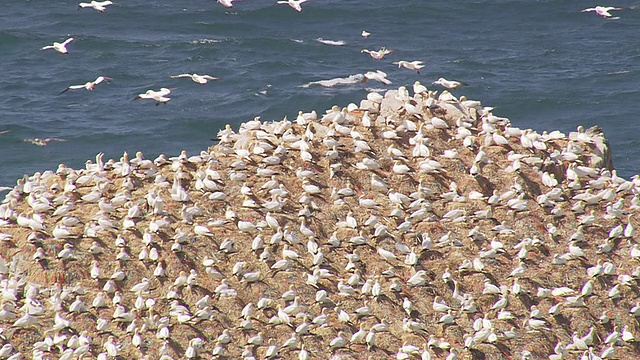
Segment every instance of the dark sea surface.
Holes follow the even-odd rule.
[[[568,132],[579,126],[601,125],[613,148],[613,161],[619,175],[628,178],[638,173],[640,162],[640,3],[622,0],[603,4],[624,7],[616,21],[580,11],[598,4],[590,1],[408,0],[308,0],[299,14],[287,5],[274,5],[274,1],[244,0],[227,9],[212,0],[122,0],[102,14],[92,9],[77,9],[78,2],[51,0],[4,0],[0,12],[0,130],[11,130],[0,136],[0,185],[10,186],[23,175],[56,168],[60,162],[77,169],[99,152],[117,160],[125,150],[133,155],[137,150],[153,160],[160,152],[172,157],[184,149],[192,155],[212,144],[211,140],[226,123],[236,126],[259,115],[264,120],[295,119],[299,110],[321,112],[335,105],[345,106],[366,96],[367,88],[396,88],[418,80],[436,90],[443,89],[429,84],[441,76],[468,84],[452,92],[494,107],[494,114],[510,118],[515,127]],[[370,82],[330,88],[300,86],[310,82],[379,70],[386,72],[393,85]],[[174,88],[169,104],[156,106],[150,100],[131,101],[138,93],[163,87]],[[92,93],[82,89],[59,94],[66,86],[86,83],[103,74],[114,80],[97,85]],[[193,72],[221,77],[203,86],[188,79],[172,79],[168,76]],[[420,74],[392,65],[397,60],[422,60],[427,64]],[[39,48],[74,36],[67,55]],[[376,50],[383,46],[396,50],[379,62],[359,51],[364,48]],[[42,147],[23,141],[28,138],[62,138]],[[346,42],[345,46],[332,46],[319,43],[316,38]],[[368,39],[359,36],[363,29],[372,33]]]

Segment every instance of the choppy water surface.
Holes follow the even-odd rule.
[[[0,185],[12,185],[21,175],[58,167],[59,162],[77,168],[100,151],[113,158],[140,150],[149,158],[162,152],[173,156],[183,149],[193,154],[211,144],[210,140],[226,122],[235,126],[258,115],[265,119],[294,118],[298,111],[325,110],[334,104],[345,105],[365,97],[365,87],[388,88],[412,84],[416,79],[427,85],[441,76],[465,82],[467,86],[453,91],[495,107],[494,114],[509,117],[516,126],[540,131],[558,129],[568,133],[578,125],[600,125],[612,144],[615,166],[625,178],[637,173],[640,156],[638,119],[640,71],[640,14],[632,1],[620,1],[613,5],[624,7],[616,21],[579,11],[596,3],[569,1],[537,1],[309,0],[300,14],[285,5],[274,6],[272,1],[250,0],[235,3],[233,10],[224,8],[212,0],[123,0],[102,14],[90,9],[77,10],[77,2],[41,0],[3,2],[0,32],[0,130],[11,130],[0,136]],[[331,88],[299,87],[308,82],[347,76],[379,69],[386,72],[393,85],[367,83]],[[161,87],[175,87],[170,103],[160,107],[144,101],[130,102],[136,94]],[[100,75],[114,78],[110,83],[97,85],[93,92],[78,90],[59,95],[67,86],[93,80]],[[187,72],[219,76],[221,80],[202,85],[168,76]],[[423,60],[427,65],[419,74],[393,66],[392,60]],[[379,62],[360,52],[361,48],[378,49],[382,46],[396,50]],[[39,48],[74,36],[67,55]],[[45,148],[21,141],[26,138],[63,138],[65,142],[52,142]],[[316,42],[317,38],[346,41],[345,46],[330,46]],[[360,36],[362,29],[373,33],[366,39]]]

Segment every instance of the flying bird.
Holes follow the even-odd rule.
[[[62,43],[55,42],[51,45],[45,46],[40,49],[43,50],[53,49],[57,51],[62,54],[67,54],[68,52],[66,46],[73,41],[74,41],[74,38],[69,38]]]
[[[456,81],[451,81],[441,77],[436,81],[432,83],[435,84],[440,85],[448,89],[455,89],[456,87],[465,85],[464,83]]]
[[[162,88],[158,91],[148,90],[144,93],[137,95],[132,101],[143,99],[150,99],[156,101],[156,106],[162,103],[166,103],[171,100],[168,96],[174,88]]]
[[[323,80],[310,82],[300,86],[306,88],[312,85],[318,85],[326,87],[332,87],[338,85],[347,85],[359,83],[368,81],[364,74],[355,74],[349,76],[345,78],[340,78],[340,77],[327,80]]]
[[[89,91],[92,91],[95,86],[95,85],[99,84],[104,81],[108,81],[113,79],[112,78],[101,76],[100,76],[95,80],[91,82],[86,82],[85,84],[79,85],[72,85],[68,87],[59,94],[61,94],[66,92],[70,90],[74,90],[84,88]]]
[[[366,49],[362,49],[360,53],[366,53],[370,55],[373,59],[377,60],[381,60],[386,55],[392,52],[394,50],[389,50],[383,47],[379,51],[375,51]]]
[[[323,44],[334,46],[342,46],[346,45],[346,42],[342,40],[336,40],[338,41],[330,40],[326,40],[322,38],[317,38],[316,41]]]
[[[24,142],[28,142],[38,146],[45,146],[49,144],[49,142],[54,141],[67,141],[66,139],[56,138],[31,138],[27,139],[23,139]]]
[[[178,75],[170,76],[170,78],[190,78],[195,82],[201,84],[205,84],[209,82],[209,80],[217,80],[220,78],[208,75],[200,75],[195,73],[193,74],[182,74]]]
[[[112,5],[116,5],[118,4],[108,0],[106,1],[96,1],[94,0],[89,3],[81,2],[78,6],[78,10],[81,8],[92,8],[100,12],[104,12],[106,10],[106,6]]]
[[[217,2],[221,4],[223,6],[227,8],[231,8],[233,6],[233,2],[236,1],[241,1],[239,0],[217,0]]]
[[[375,80],[381,82],[385,84],[392,84],[390,83],[392,82],[387,79],[386,80],[387,75],[386,73],[379,70],[374,71],[376,72],[370,71],[364,74],[365,79],[368,80]]]
[[[403,67],[407,69],[416,71],[419,75],[419,70],[421,69],[425,66],[422,61],[408,61],[400,60],[392,63],[398,65],[398,68]]]
[[[301,4],[307,1],[308,0],[280,0],[282,1],[277,1],[277,4],[286,4],[290,6],[292,8],[299,12],[303,11],[302,10]]]
[[[605,18],[611,18],[612,14],[608,11],[611,11],[615,10],[616,11],[623,10],[623,8],[615,7],[595,6],[597,7],[592,8],[588,8],[581,11],[584,12],[596,12],[596,14]]]

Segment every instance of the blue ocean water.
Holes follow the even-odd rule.
[[[610,141],[618,174],[627,178],[639,172],[640,154],[639,98],[640,94],[640,12],[635,1],[620,0],[612,5],[623,7],[615,21],[580,11],[597,4],[587,1],[545,0],[477,0],[461,1],[439,0],[309,0],[301,13],[273,1],[249,0],[235,2],[230,10],[211,0],[122,0],[102,13],[89,9],[77,9],[77,0],[20,0],[3,2],[0,17],[0,131],[11,130],[0,136],[0,185],[11,185],[24,174],[56,168],[60,162],[77,169],[99,152],[117,160],[125,150],[131,154],[141,150],[149,159],[161,154],[174,155],[185,149],[190,155],[210,146],[219,128],[260,117],[264,120],[295,118],[298,111],[322,111],[335,104],[344,106],[365,97],[367,87],[396,88],[418,80],[427,85],[441,76],[467,83],[453,92],[495,107],[494,114],[509,117],[516,127],[570,132],[580,125],[600,125]],[[308,82],[379,70],[386,72],[393,85],[367,83],[331,88],[299,87]],[[130,100],[141,92],[162,87],[175,88],[167,105],[154,106],[152,102]],[[90,81],[101,75],[113,78],[109,83],[97,85],[93,92],[78,90],[58,94],[68,86]],[[203,86],[188,79],[172,79],[168,76],[193,72],[221,77]],[[422,60],[427,64],[420,74],[392,65],[396,60]],[[67,55],[39,48],[74,36]],[[396,50],[379,62],[359,51],[364,48],[376,50],[384,46]],[[62,138],[43,147],[22,141],[27,138]],[[315,38],[346,41],[345,46],[331,46],[319,43]],[[360,37],[361,30],[372,32],[369,38]]]

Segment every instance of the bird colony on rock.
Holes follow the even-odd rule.
[[[636,341],[640,311],[638,288],[640,249],[635,239],[634,217],[640,206],[638,178],[622,179],[611,169],[606,142],[597,129],[543,133],[518,129],[477,101],[456,98],[446,91],[438,95],[416,82],[411,92],[404,87],[381,94],[371,93],[358,105],[336,106],[322,114],[300,112],[295,121],[248,121],[235,130],[228,126],[217,134],[220,143],[197,155],[145,159],[141,153],[104,162],[102,153],[79,170],[64,166],[20,179],[0,205],[0,358],[119,358],[339,359],[458,359],[482,356],[511,359],[632,358],[639,352]]]

